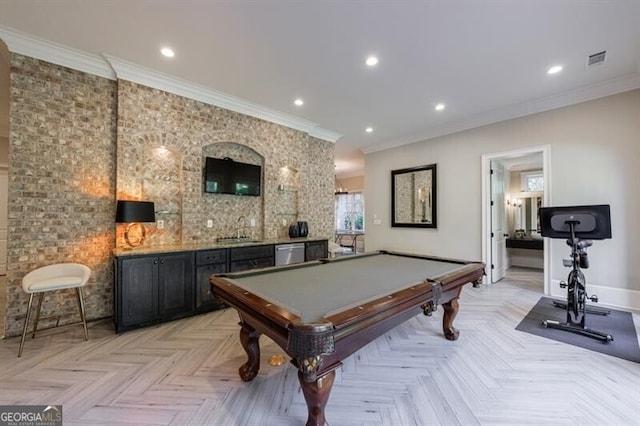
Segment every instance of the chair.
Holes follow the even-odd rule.
[[[84,265],[75,263],[62,263],[42,267],[34,270],[26,274],[22,280],[22,286],[24,291],[30,295],[27,313],[19,349],[18,357],[21,356],[27,331],[33,300],[35,294],[40,293],[36,317],[32,334],[32,338],[35,338],[44,294],[44,292],[75,288],[82,322],[84,328],[85,340],[88,340],[88,334],[84,306],[82,288],[88,282],[91,272],[90,268]]]

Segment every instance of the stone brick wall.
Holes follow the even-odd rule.
[[[20,335],[25,317],[28,297],[21,289],[21,278],[31,270],[51,263],[68,262],[83,262],[92,269],[91,279],[85,291],[85,302],[89,320],[112,315],[112,251],[115,241],[113,222],[115,207],[115,178],[116,86],[114,82],[16,54],[11,54],[9,186],[8,207],[7,299],[5,336]],[[43,304],[41,327],[51,326],[60,318],[60,324],[78,321],[77,306],[74,291],[49,294]]]
[[[313,138],[304,133],[272,123],[126,81],[118,81],[118,166],[117,189],[119,198],[148,200],[163,205],[180,206],[178,219],[161,230],[150,224],[147,245],[163,245],[179,232],[171,227],[179,227],[184,244],[215,242],[217,238],[235,235],[240,216],[245,216],[247,227],[242,232],[255,238],[271,238],[287,236],[288,224],[302,219],[309,222],[310,236],[331,238],[333,230],[334,201],[333,197],[334,173],[333,143]],[[234,158],[239,161],[263,165],[263,190],[261,197],[248,197],[203,193],[203,165],[205,156]],[[165,194],[147,192],[143,177],[151,173],[142,166],[148,163],[147,158],[160,146],[182,157],[181,188]],[[213,219],[214,228],[206,228],[206,222]],[[251,218],[255,220],[256,227],[249,227]]]
[[[310,236],[332,238],[334,206],[334,144],[314,138],[302,132],[182,97],[122,80],[115,82],[16,54],[11,54],[11,84],[7,298],[5,336],[15,336],[21,333],[28,300],[21,288],[21,279],[31,269],[53,263],[73,261],[87,264],[93,270],[85,298],[88,320],[113,316],[113,248],[123,245],[123,225],[114,225],[115,199],[146,199],[157,202],[158,218],[166,223],[163,230],[149,225],[146,245],[214,242],[216,238],[234,235],[239,215],[255,220],[256,226],[244,232],[258,238],[272,238],[286,235],[288,223],[299,220],[309,221]],[[259,198],[203,193],[203,160],[206,156],[227,157],[263,166],[263,194]],[[78,321],[74,292],[60,292],[44,299],[41,327],[62,324]],[[207,219],[214,219],[214,228],[206,228]]]

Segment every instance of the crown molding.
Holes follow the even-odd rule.
[[[513,105],[473,116],[467,119],[432,128],[426,132],[412,135],[402,138],[369,146],[362,149],[363,154],[367,154],[427,140],[479,127],[530,115],[576,104],[640,88],[640,72],[628,74],[618,78],[568,91],[528,102]]]
[[[10,51],[87,73],[112,80],[116,79],[114,72],[101,56],[97,55],[93,55],[59,44],[36,38],[5,26],[0,26],[0,37],[7,45]]]
[[[267,108],[243,99],[236,97],[184,80],[126,61],[105,54],[103,55],[111,66],[118,78],[192,99],[278,124],[308,133],[317,127],[316,123],[291,115]]]
[[[107,55],[92,55],[79,50],[28,35],[0,24],[0,37],[7,45],[10,51],[94,75],[112,80],[122,79],[192,99],[304,132],[314,137],[334,143],[341,135],[322,128],[316,123],[299,117],[276,110],[184,80]]]
[[[309,135],[316,138],[335,143],[335,142],[344,135],[317,127],[309,131]]]

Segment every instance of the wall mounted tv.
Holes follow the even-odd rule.
[[[257,196],[261,195],[261,166],[234,161],[233,159],[226,157],[222,159],[209,157],[206,157],[204,175],[204,191],[208,193],[229,194],[238,195]]]

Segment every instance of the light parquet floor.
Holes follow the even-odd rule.
[[[462,333],[455,343],[442,338],[440,309],[431,318],[420,315],[382,336],[349,358],[338,372],[325,414],[331,426],[340,425],[578,425],[640,425],[640,365],[514,330],[542,294],[541,273],[517,268],[501,283],[475,288],[466,285],[460,303],[461,309],[455,323]],[[23,357],[17,359],[18,337],[0,342],[0,404],[63,404],[64,425],[302,425],[306,419],[306,408],[293,366],[271,367],[266,360],[280,349],[265,337],[261,337],[262,369],[252,383],[242,383],[236,370],[246,359],[238,339],[237,314],[229,309],[115,336],[109,321],[94,323],[90,329],[90,341],[84,342],[79,325],[46,332],[26,342]],[[638,315],[633,315],[638,329]]]

